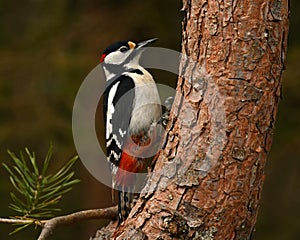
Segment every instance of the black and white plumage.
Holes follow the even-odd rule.
[[[122,75],[121,76],[108,83],[104,95],[104,106],[103,110],[104,112],[105,128],[106,126],[105,133],[106,147],[107,155],[107,159],[115,165],[112,166],[118,166],[121,155],[124,142],[128,134],[128,129],[130,121],[130,116],[132,111],[132,107],[134,99],[134,89],[135,85],[132,79],[126,76]]]
[[[153,133],[152,128],[154,128],[161,115],[161,111],[160,98],[153,78],[148,71],[138,64],[143,49],[157,39],[151,39],[137,44],[131,41],[124,41],[115,43],[108,47],[103,53],[101,59],[102,64],[106,77],[106,87],[104,95],[104,104],[103,109],[105,124],[105,136],[106,142],[107,160],[112,163],[112,173],[113,187],[118,189],[119,193],[119,222],[122,222],[128,216],[134,187],[134,177],[129,174],[140,172],[142,165],[141,159],[145,156],[144,150],[151,147],[151,143],[155,141],[151,135]]]

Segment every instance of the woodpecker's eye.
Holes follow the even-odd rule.
[[[128,47],[124,46],[122,46],[119,50],[122,52],[124,52],[128,50]]]

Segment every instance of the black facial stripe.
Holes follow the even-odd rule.
[[[125,70],[124,66],[122,65],[115,64],[111,64],[103,63],[103,67],[107,69],[106,70],[110,73],[112,73],[116,75],[115,78],[119,77]]]
[[[139,69],[130,69],[129,72],[134,73],[141,75],[143,75],[143,72]]]

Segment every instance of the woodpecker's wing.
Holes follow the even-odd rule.
[[[106,146],[107,156],[107,160],[113,163],[112,168],[114,174],[117,169],[113,165],[118,166],[121,157],[123,145],[125,140],[128,135],[128,130],[132,112],[132,109],[135,93],[134,89],[135,85],[133,81],[129,76],[122,75],[114,80],[108,82],[104,95],[104,105],[103,109],[104,111]]]

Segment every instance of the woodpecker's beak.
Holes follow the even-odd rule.
[[[137,42],[136,49],[138,49],[149,46],[157,40],[159,38],[154,38],[152,39],[151,39],[138,43]]]

